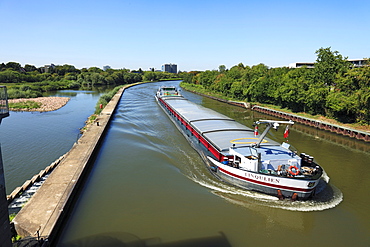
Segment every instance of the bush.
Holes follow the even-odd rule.
[[[43,96],[41,95],[43,94],[39,91],[35,91],[31,90],[21,91],[15,88],[11,88],[7,90],[8,94],[8,98],[10,99],[25,98],[35,98]]]
[[[33,101],[32,100],[28,100],[28,101],[13,103],[9,103],[9,108],[18,109],[36,109],[41,107],[42,103]]]
[[[118,91],[122,86],[118,86],[114,88],[114,89],[107,93],[102,95],[99,99],[95,108],[95,114],[100,114],[100,113],[104,107],[108,104],[113,97]],[[102,105],[102,107],[99,106]]]

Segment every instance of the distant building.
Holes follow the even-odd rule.
[[[109,69],[110,69],[112,68],[108,65],[104,66],[103,65],[103,70],[106,71]]]
[[[290,63],[288,67],[291,68],[298,68],[302,67],[307,66],[307,68],[314,68],[314,64],[316,63],[310,62],[298,62],[294,63]],[[366,65],[367,60],[365,59],[348,59],[346,60],[354,65],[354,67],[362,67]]]
[[[362,67],[366,65],[367,61],[367,59],[348,59],[347,61],[351,62],[354,66],[355,67]]]
[[[289,68],[298,68],[302,67],[307,66],[307,68],[314,68],[314,63],[308,63],[310,62],[305,63],[297,62],[295,63],[291,63],[289,64]]]
[[[162,65],[162,71],[165,72],[173,73],[177,73],[177,65],[175,64],[166,64]]]
[[[55,67],[55,65],[53,64],[49,65],[45,65],[45,66],[40,68],[42,74],[43,73],[49,73],[51,70],[52,69],[56,68]]]

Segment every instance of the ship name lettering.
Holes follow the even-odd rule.
[[[263,181],[277,184],[280,183],[280,179],[271,177],[265,176],[249,173],[245,173],[245,176],[259,181]]]

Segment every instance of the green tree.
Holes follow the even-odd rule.
[[[329,92],[327,97],[326,104],[327,110],[327,115],[335,118],[341,122],[347,123],[351,123],[355,122],[356,118],[356,114],[358,107],[356,103],[357,103],[357,95],[355,94],[347,94],[343,92],[339,91],[331,91],[333,92]]]
[[[243,100],[244,95],[243,94],[243,86],[241,81],[237,81],[233,83],[232,84],[230,90],[230,95],[234,98],[241,100]]]
[[[219,67],[219,71],[220,73],[224,73],[226,70],[226,66],[224,65],[220,65]]]
[[[33,65],[26,64],[24,67],[24,68],[26,72],[30,72],[37,71],[37,68]]]
[[[211,70],[207,70],[201,73],[198,73],[194,78],[196,82],[196,84],[199,84],[205,87],[205,88],[209,88],[211,85],[215,80],[219,73],[219,72],[214,70],[210,71]]]
[[[15,71],[11,69],[6,69],[8,70],[2,71],[0,73],[0,82],[3,83],[20,83],[21,81],[21,77],[20,73]]]
[[[97,67],[90,67],[88,70],[88,72],[95,73],[99,73],[103,72],[103,70]]]
[[[336,77],[338,73],[342,74],[348,70],[350,64],[345,60],[348,58],[343,58],[341,54],[337,51],[331,51],[331,47],[326,48],[321,48],[316,51],[317,57],[314,70],[315,70],[316,80],[319,83],[321,83],[329,87],[334,85]]]
[[[19,63],[15,62],[9,62],[5,65],[7,69],[11,69],[11,70],[19,72],[20,71],[22,67]]]
[[[356,113],[357,118],[356,121],[361,124],[370,124],[370,87],[366,88],[364,88],[360,90],[356,93],[358,104],[357,115]]]
[[[143,77],[144,81],[153,81],[157,80],[157,77],[155,72],[149,71],[145,71]]]
[[[287,107],[296,112],[307,110],[305,106],[307,96],[307,92],[309,87],[306,73],[308,72],[308,68],[298,68],[296,69],[292,69],[282,76],[280,80],[280,85],[274,89],[275,92],[274,97],[277,97],[279,99],[275,102],[279,102],[282,107]],[[272,80],[274,81],[277,79],[276,77]]]
[[[53,68],[55,69],[51,69],[52,71],[52,73],[56,73],[60,76],[64,76],[67,73],[79,73],[81,72],[72,65],[64,64],[66,65],[58,65]]]
[[[228,95],[229,93],[229,91],[234,81],[234,79],[230,77],[226,74],[220,73],[222,74],[218,74],[214,80],[210,85],[209,88],[212,90],[223,93],[224,95]]]

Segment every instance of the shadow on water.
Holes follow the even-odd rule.
[[[62,245],[62,247],[76,247],[74,246],[82,247],[86,246],[93,247],[107,246],[112,247],[126,246],[127,247],[148,247],[146,246],[155,247],[186,247],[190,246],[195,247],[227,247],[231,246],[226,237],[222,232],[215,236],[192,239],[181,240],[164,243],[159,237],[146,239],[141,239],[133,234],[127,233],[113,232],[115,233],[106,233],[90,236],[76,240],[70,242]]]

